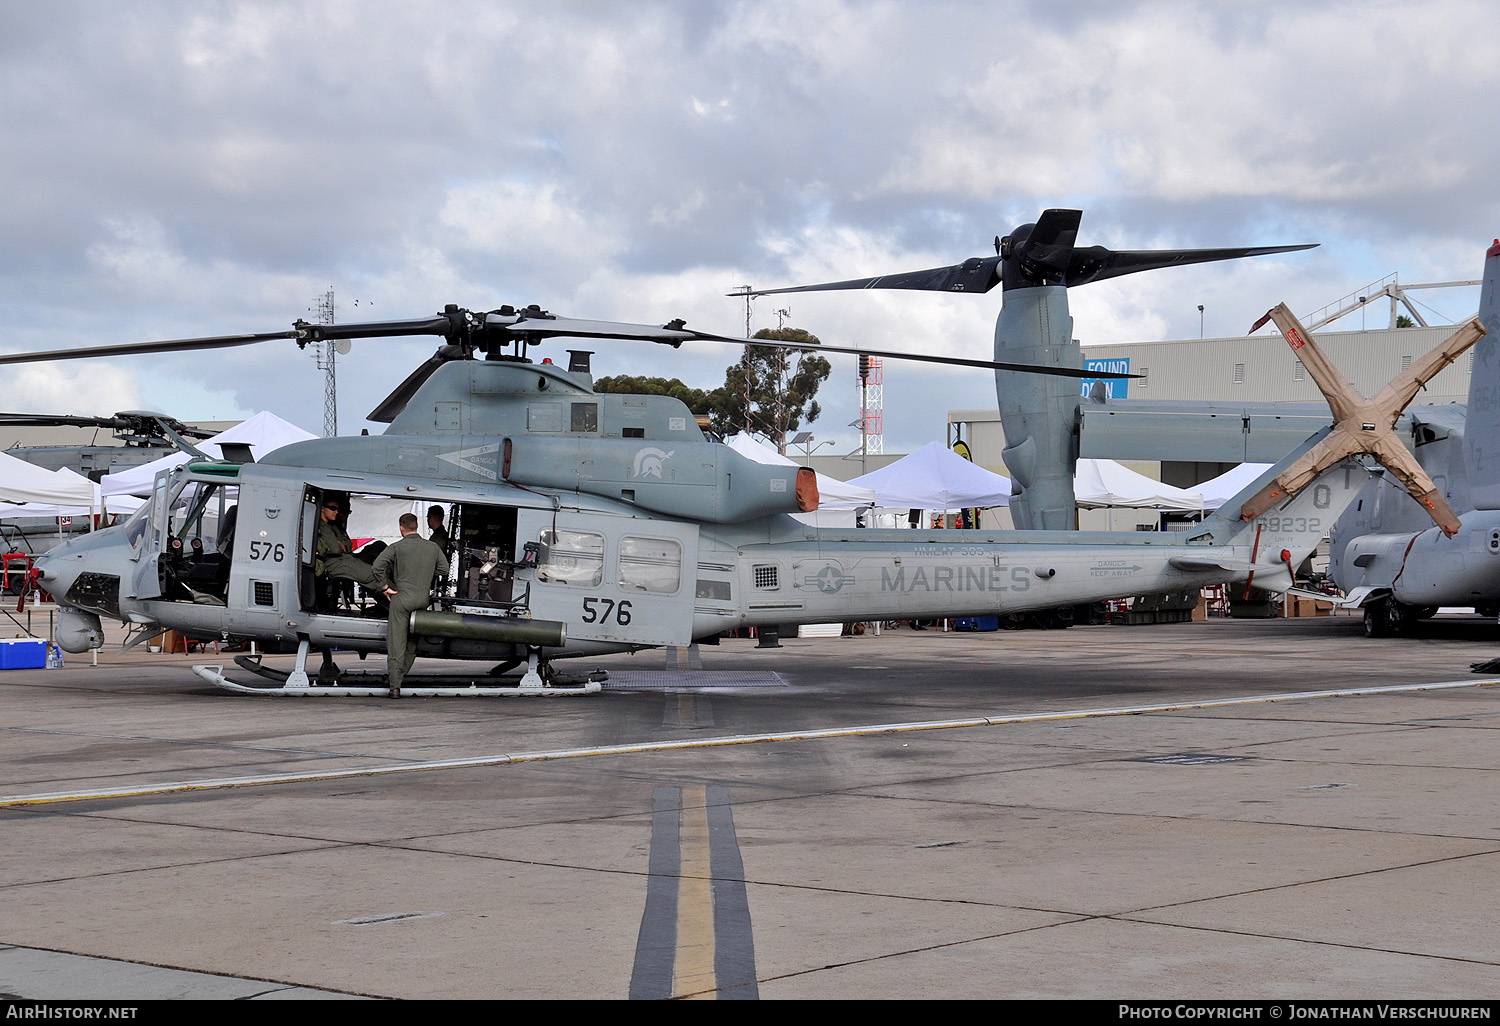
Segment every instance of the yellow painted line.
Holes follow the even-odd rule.
[[[501,765],[739,745],[973,727],[1061,721],[1183,711],[1328,698],[1353,697],[1485,687],[1500,684],[1500,678],[1289,693],[1144,706],[1076,710],[878,724],[626,744],[484,756],[461,759],[406,763],[349,770],[218,778],[139,785],[115,788],[0,796],[0,808],[54,804],[63,802],[141,797],[185,792],[335,780],[403,773],[496,766]]]
[[[673,997],[690,995],[702,998],[714,998],[716,992],[714,911],[707,812],[706,787],[700,786],[683,787],[681,791],[679,843],[681,856],[678,899],[677,944],[673,976]]]

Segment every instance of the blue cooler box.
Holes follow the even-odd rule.
[[[954,622],[955,630],[960,631],[999,631],[999,616],[995,616],[967,617],[956,618]]]
[[[46,641],[39,639],[19,638],[21,639],[0,639],[0,670],[45,668],[46,659]]]

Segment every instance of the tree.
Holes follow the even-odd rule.
[[[746,345],[744,359],[727,368],[725,385],[711,393],[710,417],[713,430],[724,436],[740,431],[756,432],[773,440],[781,452],[785,452],[787,435],[798,428],[804,416],[809,423],[816,420],[821,411],[814,397],[821,383],[828,378],[831,368],[826,358],[818,354],[769,346]],[[754,338],[775,339],[818,345],[820,340],[802,328],[761,329]]]
[[[1413,318],[1405,314],[1401,314],[1396,317],[1395,327],[1402,328],[1415,327],[1416,323]]]
[[[643,395],[661,395],[674,397],[683,402],[695,416],[710,413],[714,408],[714,396],[718,393],[690,387],[677,378],[668,379],[660,377],[641,377],[625,375],[599,377],[594,383],[594,392],[599,393],[621,393]]]

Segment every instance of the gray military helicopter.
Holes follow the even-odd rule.
[[[1498,240],[1486,253],[1477,321],[1489,331],[1476,343],[1467,403],[1405,407],[1422,383],[1459,353],[1475,321],[1460,327],[1437,351],[1439,363],[1417,362],[1374,400],[1358,395],[1337,370],[1292,342],[1305,369],[1334,404],[1365,409],[1358,422],[1384,431],[1390,473],[1376,475],[1330,530],[1330,577],[1345,596],[1342,606],[1363,609],[1365,633],[1373,638],[1413,630],[1440,607],[1473,608],[1484,616],[1500,616],[1500,349],[1500,244]],[[1323,416],[1297,403],[1228,404],[1107,400],[1079,405],[1084,452],[1092,456],[1180,459],[1211,452],[1251,460],[1274,460]],[[1312,337],[1285,310],[1276,317],[1288,340]]]
[[[66,468],[97,482],[105,474],[152,462],[173,451],[180,451],[207,458],[192,442],[212,437],[216,432],[189,426],[167,415],[151,411],[123,411],[99,417],[66,415],[0,413],[0,427],[66,426],[110,429],[120,445],[17,445],[5,450],[7,454],[50,470]]]
[[[1372,637],[1404,630],[1442,606],[1473,607],[1485,615],[1500,615],[1500,359],[1494,335],[1500,329],[1500,240],[1487,252],[1479,317],[1489,332],[1477,345],[1468,406],[1424,406],[1400,415],[1422,385],[1478,337],[1471,321],[1372,400],[1361,397],[1315,348],[1304,348],[1311,335],[1283,308],[1275,319],[1340,420],[1357,432],[1360,445],[1374,445],[1378,429],[1383,461],[1392,473],[1377,476],[1331,529],[1331,575],[1352,607],[1363,607],[1365,629]],[[1188,458],[1183,446],[1209,445],[1225,451],[1254,444],[1245,459],[1276,460],[1327,417],[1307,404],[1261,404],[1254,409],[1212,403],[1084,400],[1063,381],[997,372],[997,394],[1008,447],[1002,455],[1019,490],[1010,509],[1018,527],[1061,527],[1072,517],[1074,468],[1081,449],[1101,457]],[[1073,248],[1080,212],[1053,210],[996,243],[997,257],[926,271],[774,291],[880,288],[981,292],[1001,283],[1006,290],[995,334],[995,355],[1069,368],[1084,365],[1067,313],[1066,287],[1151,268],[1300,249],[1308,247],[1127,253]],[[1329,444],[1301,467],[1305,478],[1330,459]],[[1258,513],[1281,487],[1270,483],[1248,508]],[[1397,420],[1409,435],[1415,458],[1394,438]],[[1020,259],[1007,264],[1008,251],[1020,251]]]
[[[552,337],[748,342],[689,330],[678,320],[661,327],[563,319],[532,307],[475,313],[450,307],[432,319],[335,326],[296,323],[290,331],[130,345],[127,353],[222,347],[288,337],[298,340],[433,334],[446,343],[370,415],[391,425],[382,436],[315,439],[288,446],[251,465],[196,460],[158,477],[150,500],[127,523],[72,541],[40,560],[37,579],[59,602],[57,641],[70,653],[102,645],[101,615],[127,623],[136,643],[169,628],[197,638],[258,641],[263,648],[298,653],[290,675],[242,658],[238,664],[270,679],[271,685],[235,683],[216,666],[194,667],[203,678],[232,691],[297,696],[386,695],[382,678],[306,668],[312,650],[384,651],[385,620],[320,605],[313,544],[320,509],[331,496],[357,503],[364,495],[445,506],[457,548],[435,608],[414,613],[410,625],[423,655],[500,664],[486,674],[407,679],[402,693],[421,695],[579,694],[598,689],[597,680],[569,678],[551,667],[556,659],[710,640],[729,628],[872,619],[905,619],[1050,608],[1144,591],[1180,590],[1253,576],[1262,587],[1291,587],[1293,570],[1370,477],[1361,464],[1345,458],[1256,516],[1242,515],[1241,505],[1335,429],[1324,430],[1190,534],[944,531],[814,529],[785,515],[817,508],[816,481],[806,468],[759,465],[704,437],[685,405],[669,397],[594,393],[586,368],[530,362],[527,348]],[[217,553],[195,566],[180,558],[182,540],[216,523]],[[1080,369],[928,357],[940,362],[1080,378]],[[993,268],[1035,253],[1022,241],[1004,250]],[[55,359],[58,354],[32,354],[0,361]],[[525,664],[520,680],[495,676]]]
[[[1451,507],[1464,512],[1428,523],[1425,508],[1405,498],[1418,492],[1383,477],[1373,480],[1337,522],[1331,535],[1330,575],[1346,594],[1345,606],[1363,607],[1366,634],[1372,637],[1407,631],[1441,607],[1471,607],[1486,617],[1500,615],[1500,352],[1495,341],[1500,330],[1500,239],[1486,253],[1478,318],[1489,332],[1476,345],[1467,403],[1415,408],[1407,412],[1415,458]]]
[[[151,411],[120,411],[108,417],[41,414],[0,413],[0,427],[73,427],[110,429],[119,445],[78,444],[70,445],[17,445],[5,450],[7,454],[50,470],[69,469],[96,482],[106,474],[152,462],[171,452],[182,451],[203,458],[208,458],[192,442],[212,437],[217,432],[187,425],[167,415]]]

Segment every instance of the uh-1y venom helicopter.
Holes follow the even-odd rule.
[[[1290,588],[1293,571],[1370,476],[1360,463],[1344,459],[1253,518],[1240,505],[1332,430],[1325,429],[1189,535],[1051,531],[951,532],[810,529],[784,514],[817,508],[816,480],[806,468],[758,465],[705,438],[685,406],[671,397],[596,394],[586,371],[527,361],[527,346],[549,336],[746,343],[688,329],[559,319],[532,307],[475,314],[451,307],[435,318],[356,325],[296,325],[289,331],[124,346],[126,353],[225,347],[286,337],[299,340],[437,334],[447,342],[370,415],[391,425],[381,437],[316,439],[287,446],[252,465],[194,461],[158,477],[151,499],[129,522],[62,545],[40,561],[38,579],[58,599],[58,643],[73,653],[102,645],[100,615],[121,619],[142,639],[170,627],[191,636],[257,640],[267,648],[298,651],[294,670],[272,687],[237,685],[217,667],[195,667],[202,677],[233,691],[287,695],[384,695],[386,687],[352,682],[353,675],[311,680],[305,662],[311,649],[385,650],[385,622],[317,607],[313,540],[320,506],[329,494],[386,496],[446,504],[453,513],[454,581],[433,609],[411,615],[421,655],[527,665],[519,684],[504,684],[492,675],[405,681],[407,694],[573,694],[598,689],[596,681],[568,682],[549,668],[556,658],[688,643],[742,626],[1021,611],[1099,600],[1124,593],[1186,589],[1254,575],[1262,587]],[[210,574],[187,568],[174,553],[211,510],[221,510],[220,559]],[[937,362],[1081,377],[1078,369],[926,357]],[[1017,259],[1047,265],[1047,252],[1021,241],[999,257],[1004,274]],[[0,362],[57,358],[57,354],[28,354]],[[62,354],[96,356],[121,350],[93,349]]]

